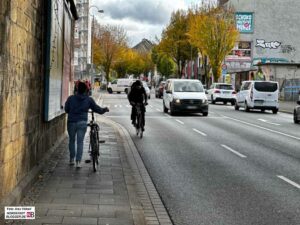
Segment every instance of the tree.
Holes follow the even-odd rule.
[[[231,52],[235,44],[238,39],[239,33],[235,27],[234,12],[230,9],[226,9],[218,7],[211,8],[207,7],[205,8],[201,8],[190,13],[189,20],[189,26],[188,35],[191,43],[198,47],[203,54],[208,56],[209,60],[212,70],[214,78],[217,81],[221,75],[221,67],[226,55]]]
[[[157,68],[158,71],[164,76],[168,78],[170,75],[175,73],[176,65],[174,62],[168,55],[161,52],[159,52],[158,46],[154,46],[152,50],[151,58],[153,63],[156,64]]]
[[[162,52],[166,54],[176,63],[177,67],[177,75],[179,78],[185,65],[186,61],[196,56],[197,54],[193,47],[190,43],[186,34],[188,30],[187,22],[188,22],[186,13],[183,11],[178,10],[178,11],[172,13],[170,23],[164,31],[163,29],[161,42],[160,42],[158,47],[160,52]]]
[[[119,26],[115,26],[108,25],[104,26],[99,26],[99,29],[95,33],[93,45],[94,52],[93,50],[94,63],[97,65],[102,65],[106,74],[107,83],[110,79],[110,72],[114,62],[116,62],[123,49],[126,47],[127,36],[125,30]]]

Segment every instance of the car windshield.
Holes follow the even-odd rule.
[[[174,92],[203,92],[203,87],[201,83],[199,82],[182,81],[175,81],[174,84]]]
[[[216,87],[218,89],[229,90],[233,90],[233,89],[232,85],[222,84],[217,84]]]
[[[255,82],[254,87],[257,91],[264,92],[274,92],[278,89],[277,84],[278,83],[268,82]]]

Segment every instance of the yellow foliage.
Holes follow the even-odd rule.
[[[221,75],[221,66],[223,61],[228,54],[234,47],[235,43],[238,39],[239,33],[235,26],[234,20],[234,16],[233,12],[224,10],[223,8],[214,8],[207,11],[197,11],[191,14],[189,18],[189,29],[188,34],[190,42],[199,48],[199,50],[209,57],[210,64],[212,68],[213,74],[216,81]]]

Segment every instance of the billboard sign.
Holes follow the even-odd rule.
[[[236,26],[237,30],[241,33],[252,33],[254,31],[253,26],[253,13],[247,12],[238,12],[235,14],[236,22]]]

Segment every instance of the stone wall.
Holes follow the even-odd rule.
[[[46,29],[45,25],[46,15],[45,0],[1,0],[0,3],[0,202],[5,199],[24,178],[40,161],[54,144],[64,135],[66,127],[65,116],[61,116],[47,123],[43,121],[44,83],[44,79],[45,73],[43,64]]]

